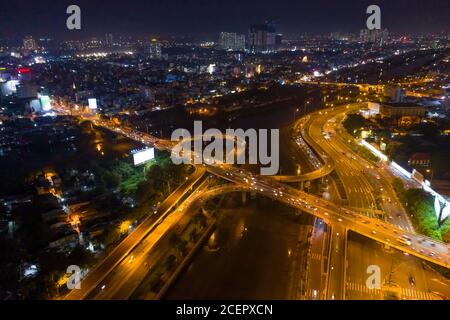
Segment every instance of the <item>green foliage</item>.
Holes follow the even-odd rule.
[[[446,218],[448,219],[442,224],[441,228],[442,240],[446,242],[450,243],[450,219]]]
[[[395,177],[392,182],[392,185],[399,199],[402,203],[406,203],[405,192],[404,184],[403,183],[401,179],[397,177]]]
[[[173,234],[169,240],[170,242],[171,247],[177,250],[177,253],[181,256],[183,253],[187,244],[187,242],[181,238],[178,234]]]
[[[195,214],[193,218],[193,222],[201,227],[204,227],[206,224],[206,217],[200,212],[196,214]]]
[[[18,228],[15,241],[8,239],[0,243],[0,262],[3,267],[0,276],[0,287],[12,291],[17,291],[20,284],[20,292],[28,299],[43,299],[52,298],[61,293],[56,284],[64,273],[68,265],[74,264],[84,267],[90,267],[96,262],[93,255],[82,247],[77,247],[67,255],[51,250],[43,251],[50,239],[49,229],[46,223],[42,220],[41,213],[54,209],[52,199],[36,197],[31,204],[22,205],[14,211],[14,215],[17,219]],[[105,227],[104,232],[99,240],[109,249],[124,237],[119,230],[120,222],[126,220],[133,221],[150,212],[153,205],[163,200],[185,177],[190,167],[181,165],[177,166],[173,164],[167,153],[159,153],[155,160],[149,162],[142,166],[136,167],[126,160],[116,160],[99,163],[87,161],[86,165],[94,172],[96,189],[92,194],[101,195],[103,200],[92,204],[93,209],[99,211],[111,211],[115,219]],[[40,270],[37,277],[19,281],[18,267],[21,256],[38,256],[37,261]],[[185,248],[187,242],[179,238],[174,240],[176,252],[181,256]],[[138,205],[132,208],[123,205],[121,200],[124,196],[132,198]],[[168,267],[174,268],[174,256],[166,261]],[[65,175],[65,183],[70,184],[75,183],[69,175]],[[5,214],[1,211],[0,216]]]
[[[409,212],[413,215],[413,219],[418,228],[420,232],[434,239],[442,240],[442,229],[439,227],[438,220],[435,214],[432,196],[421,189],[409,189],[404,193],[407,206]]]
[[[157,156],[154,160],[147,163],[143,166],[136,167],[127,161],[117,160],[104,166],[94,166],[94,173],[98,179],[100,188],[109,189],[116,189],[122,194],[128,196],[137,196],[141,188],[147,191],[153,189],[154,193],[158,193],[162,192],[162,196],[167,195],[171,190],[171,184],[179,181],[186,173],[186,167],[174,165],[167,154]]]
[[[67,258],[69,264],[75,264],[80,266],[81,267],[87,267],[94,263],[95,259],[93,254],[85,249],[85,248],[81,246],[77,246],[69,255]]]
[[[450,220],[444,221],[446,222],[439,227],[438,219],[435,214],[433,197],[422,189],[411,189],[405,190],[402,180],[399,178],[393,178],[392,185],[400,201],[404,204],[407,209],[408,213],[412,215],[412,221],[419,232],[434,239],[450,242]]]
[[[59,289],[57,287],[57,281],[65,272],[67,266],[74,264],[84,267],[90,265],[93,261],[93,256],[82,247],[78,246],[68,255],[51,250],[41,253],[38,259],[39,271],[39,276],[32,279],[26,279],[20,282],[20,292],[29,299],[47,299],[52,298],[59,293]]]
[[[430,122],[426,123],[421,122],[421,123],[415,125],[410,129],[424,135],[426,138],[430,138],[432,139],[438,136],[439,136],[440,132],[439,127],[435,124]]]
[[[196,228],[193,228],[189,234],[189,240],[193,242],[195,242],[197,240],[198,236],[198,232]]]
[[[378,162],[380,159],[376,156],[370,151],[364,147],[359,147],[357,153],[366,159],[373,162]]]
[[[343,125],[349,133],[355,136],[357,136],[363,127],[366,125],[364,117],[358,114],[350,114],[348,115],[347,115],[343,122]]]
[[[165,261],[165,268],[170,271],[174,268],[177,258],[173,255],[172,254],[168,256],[167,257]]]
[[[108,247],[118,241],[121,237],[118,224],[109,224],[108,226],[104,228],[103,234],[100,236],[99,240],[107,247]]]

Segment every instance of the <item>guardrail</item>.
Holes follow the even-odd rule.
[[[418,179],[416,174],[414,172],[410,172],[395,162],[390,160],[389,165],[390,165],[399,172],[406,177],[415,181],[421,186],[423,190],[429,193],[435,197],[437,202],[438,201],[443,204],[444,209],[445,213],[444,212],[439,216],[440,212],[436,212],[438,219],[443,220],[450,215],[450,201],[449,201],[430,187],[430,183],[428,180],[424,180]],[[361,144],[364,146],[375,155],[379,157],[385,161],[389,161],[387,156],[382,153],[376,148],[363,139],[361,139]]]

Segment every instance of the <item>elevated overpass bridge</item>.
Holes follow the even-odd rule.
[[[350,86],[357,87],[362,91],[364,92],[373,91],[377,93],[381,93],[384,91],[385,85],[377,84],[368,84],[360,83],[362,84],[354,83],[338,82],[316,81],[306,81],[300,80],[296,83],[307,84],[321,85],[328,86],[345,87]]]
[[[243,171],[232,168],[223,169],[219,167],[206,165],[207,170],[213,174],[236,184],[233,190],[238,191],[246,191],[258,193],[296,208],[322,219],[326,224],[333,225],[339,224],[347,230],[353,231],[371,239],[435,264],[448,268],[450,268],[450,245],[421,235],[410,232],[376,218],[371,218],[364,215],[357,210],[346,208],[286,185],[281,184],[268,177],[266,178],[256,177]]]
[[[395,226],[379,220],[362,215],[359,211],[341,207],[333,203],[278,182],[273,177],[265,176],[256,176],[249,172],[229,165],[219,164],[202,164],[208,172],[236,184],[235,190],[256,192],[298,208],[320,218],[330,225],[341,224],[347,229],[422,259],[450,269],[450,245],[424,236],[405,231]],[[148,134],[136,131],[131,128],[121,127],[106,121],[95,119],[86,119],[92,121],[97,125],[122,134],[147,145],[163,150],[170,151],[173,146],[174,142],[154,137]]]

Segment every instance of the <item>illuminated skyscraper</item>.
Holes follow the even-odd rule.
[[[23,40],[23,48],[26,50],[32,51],[37,49],[37,45],[35,40],[31,37],[33,36],[26,36]]]
[[[234,33],[225,32],[221,32],[219,36],[219,47],[224,50],[241,51],[245,50],[245,36]]]
[[[237,33],[221,32],[219,38],[219,45],[221,49],[226,50],[233,50],[235,42],[236,34]]]
[[[152,42],[146,42],[144,45],[144,51],[147,57],[151,59],[161,59],[162,55],[162,53],[161,44],[156,40],[158,39],[154,38],[150,41]]]
[[[112,47],[113,45],[113,35],[111,33],[107,33],[105,36],[105,43],[107,47]]]
[[[261,52],[276,51],[276,38],[277,38],[275,25],[267,23],[265,24],[255,25],[251,25],[249,30],[248,37],[248,47],[250,51],[255,52]]]
[[[241,51],[245,50],[245,46],[246,42],[245,35],[236,35],[235,48],[236,51]]]

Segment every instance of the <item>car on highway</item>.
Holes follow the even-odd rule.
[[[313,292],[313,296],[316,300],[318,295],[317,293],[318,293],[316,289],[314,289]]]
[[[411,287],[415,287],[416,283],[415,277],[414,276],[410,276],[409,279],[409,283]]]
[[[411,241],[403,238],[402,237],[398,237],[400,238],[397,238],[397,240],[400,244],[405,245],[411,246],[409,245],[411,245]]]

